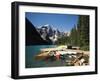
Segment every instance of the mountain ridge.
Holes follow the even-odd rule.
[[[26,30],[26,46],[29,45],[50,45],[51,44],[50,41],[46,40],[43,40],[43,37],[42,39],[39,33],[38,33],[34,25],[26,18],[25,17],[26,28],[25,32]]]

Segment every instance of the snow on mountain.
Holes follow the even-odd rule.
[[[37,29],[37,30],[40,34],[43,39],[46,40],[48,39],[51,40],[54,44],[58,39],[59,38],[64,35],[64,32],[60,32],[58,29],[54,29],[54,27],[48,24],[42,26],[38,28]]]

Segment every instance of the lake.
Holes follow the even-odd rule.
[[[57,47],[57,45],[34,45],[32,46],[26,46],[25,51],[25,67],[27,68],[31,68],[44,67],[53,67],[62,66],[66,66],[66,65],[65,61],[61,60],[50,61],[50,60],[45,61],[43,60],[37,60],[34,58],[38,53],[39,55],[40,49],[46,48],[50,48]],[[66,57],[67,59],[69,58],[67,57]]]

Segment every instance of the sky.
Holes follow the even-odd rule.
[[[63,14],[48,13],[39,13],[27,12],[26,11],[25,16],[34,26],[38,27],[48,24],[52,26],[54,28],[52,29],[57,29],[62,32],[68,32],[75,26],[73,25],[77,25],[78,17],[78,15]]]

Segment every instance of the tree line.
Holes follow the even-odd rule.
[[[73,25],[75,26],[71,29],[70,34],[70,36],[66,36],[62,37],[59,39],[58,38],[57,44],[65,44],[69,45],[76,46],[80,47],[80,49],[85,50],[89,50],[89,16],[87,15],[79,15],[77,25]]]

